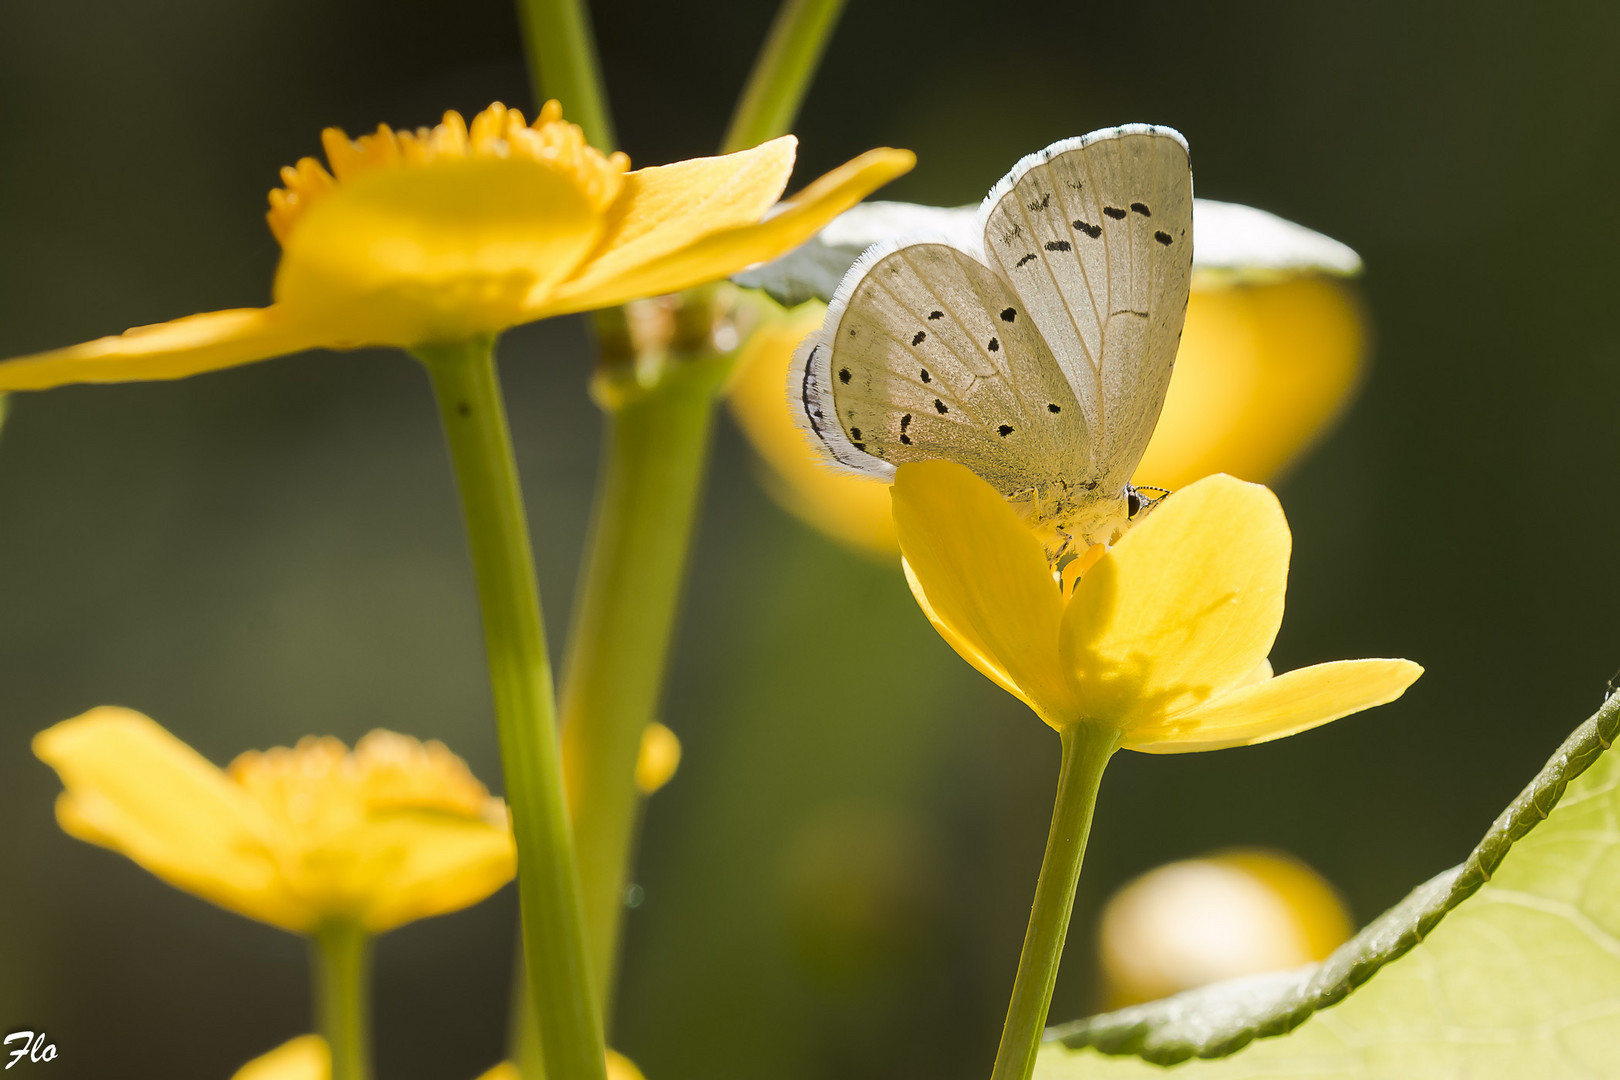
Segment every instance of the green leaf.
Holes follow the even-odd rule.
[[[1620,755],[1603,756],[1620,729],[1620,694],[1575,731],[1463,863],[1420,887],[1318,966],[1229,982],[1052,1029],[1034,1072],[1042,1080],[1163,1075],[1145,1061],[1100,1054],[1131,1055],[1162,1066],[1193,1058],[1225,1058],[1188,1065],[1174,1075],[1201,1080],[1248,1078],[1429,1078],[1620,1077]],[[1291,1032],[1288,1037],[1257,1044],[1228,1059],[1252,1041]]]

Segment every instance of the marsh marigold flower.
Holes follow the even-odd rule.
[[[1159,754],[1211,750],[1278,739],[1399,697],[1423,670],[1406,659],[1370,659],[1324,663],[1273,676],[1267,657],[1281,623],[1291,539],[1281,508],[1269,489],[1221,475],[1201,479],[1169,497],[1111,548],[1095,546],[1054,574],[1040,541],[1005,499],[965,467],[944,460],[902,464],[890,491],[907,580],[929,620],[958,654],[1060,731],[1083,722],[1117,729],[1122,747]]]
[[[246,752],[221,771],[152,720],[130,709],[101,707],[40,732],[33,744],[36,755],[56,770],[66,788],[57,801],[57,820],[68,834],[122,853],[168,883],[233,911],[297,933],[311,933],[328,920],[353,920],[372,934],[478,903],[513,878],[515,852],[505,808],[443,744],[378,730],[362,738],[351,751],[336,739],[307,737],[291,748]]]
[[[1177,488],[1217,471],[1264,483],[1284,472],[1343,413],[1358,383],[1367,346],[1360,306],[1343,277],[1359,272],[1360,259],[1341,243],[1251,207],[1195,200],[1195,245],[1192,289],[1175,369],[1157,427],[1134,478],[1140,484]],[[762,298],[760,325],[744,348],[729,398],[730,411],[759,456],[766,488],[786,508],[836,539],[886,558],[898,550],[886,482],[830,469],[799,428],[781,390],[797,344],[820,327],[826,310],[824,299],[867,244],[914,233],[958,235],[972,245],[975,208],[946,209],[875,201],[849,210],[799,251],[738,277],[739,284],[764,286],[790,302],[818,295],[787,311]]]
[[[493,104],[467,124],[453,111],[437,127],[395,132],[385,126],[354,141],[335,127],[322,133],[326,164],[309,157],[281,171],[283,187],[270,192],[269,224],[282,249],[270,307],[207,313],[131,330],[121,335],[0,363],[0,391],[41,389],[68,383],[177,378],[318,347],[415,346],[457,342],[553,315],[606,307],[711,281],[791,249],[872,190],[912,167],[913,154],[895,149],[872,150],[813,182],[794,198],[778,203],[793,166],[796,141],[789,135],[739,153],[632,171],[624,154],[603,155],[550,102],[531,126],[517,111]]]
[[[232,1080],[331,1080],[330,1054],[325,1040],[319,1035],[306,1035],[295,1038],[249,1062],[233,1075]],[[643,1073],[627,1058],[609,1048],[606,1059],[608,1080],[644,1080]],[[520,1080],[518,1069],[509,1062],[501,1062],[481,1075],[477,1080]]]
[[[1281,852],[1243,848],[1160,866],[1126,883],[1107,903],[1100,917],[1097,948],[1105,1007],[1114,1009],[1154,1000],[1221,980],[1298,967],[1325,959],[1354,932],[1348,911],[1331,885],[1306,864]]]

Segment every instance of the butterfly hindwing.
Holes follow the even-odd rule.
[[[858,471],[886,478],[900,462],[941,458],[962,462],[1007,495],[1045,487],[1085,466],[1089,443],[1080,405],[1039,332],[1006,282],[973,256],[946,244],[918,243],[874,249],[848,274],[821,332],[801,346],[802,398],[808,425],[840,462]]]
[[[1167,388],[1183,324],[1190,285],[1192,249],[1192,184],[1185,141],[1171,129],[1135,124],[1060,142],[1024,159],[991,193],[981,210],[985,254],[1031,314],[1080,403],[1089,428],[1091,457],[1103,490],[1117,490],[1129,481],[1154,429]]]

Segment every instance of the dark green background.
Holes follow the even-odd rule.
[[[1365,256],[1376,360],[1350,419],[1280,486],[1297,548],[1277,669],[1343,656],[1411,656],[1429,673],[1399,704],[1267,747],[1175,759],[1122,754],[1107,776],[1054,1019],[1091,1007],[1091,921],[1105,892],[1147,866],[1228,844],[1279,844],[1322,868],[1365,920],[1461,855],[1564,735],[1596,706],[1619,659],[1615,403],[1620,377],[1614,328],[1619,17],[1601,5],[924,3],[853,0],[803,114],[800,181],[876,143],[915,148],[921,163],[889,196],[952,204],[974,201],[1019,156],[1056,138],[1130,120],[1175,124],[1192,142],[1200,193],[1266,207],[1349,242]],[[16,398],[0,452],[0,1029],[45,1028],[62,1054],[41,1076],[217,1078],[308,1025],[301,943],[169,889],[119,858],[64,837],[50,816],[58,782],[27,750],[33,732],[102,702],[144,709],[215,760],[317,731],[352,739],[375,725],[447,740],[487,780],[498,776],[470,574],[426,378],[401,354],[312,354],[179,383],[73,388]],[[1035,876],[1056,767],[1056,736],[948,652],[915,608],[898,574],[811,535],[766,500],[736,432],[721,425],[665,714],[687,748],[681,775],[650,806],[614,1040],[657,1080],[976,1077],[988,1071]],[[278,166],[315,150],[322,125],[428,124],[444,109],[530,103],[507,0],[14,1],[0,5],[0,356],[23,353],[196,311],[264,302],[276,253],[261,217]],[[710,152],[770,15],[759,2],[615,0],[594,8],[624,146],[639,165]],[[480,908],[405,928],[379,943],[377,1012],[381,1078],[468,1080],[500,1055],[514,911],[510,889]],[[502,353],[550,624],[560,640],[580,551],[601,423],[584,393],[590,353],[581,321],[566,319],[510,334]]]

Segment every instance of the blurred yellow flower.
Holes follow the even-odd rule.
[[[1306,864],[1280,852],[1253,849],[1230,851],[1161,866],[1128,882],[1106,904],[1099,923],[1099,959],[1106,1008],[1113,1009],[1157,999],[1225,979],[1298,967],[1322,960],[1349,938],[1353,930],[1348,912],[1332,886]]]
[[[1258,261],[1266,254],[1262,250],[1234,252],[1236,266],[1196,270],[1175,370],[1155,433],[1135,476],[1136,483],[1176,488],[1220,471],[1256,482],[1270,482],[1292,464],[1342,413],[1356,388],[1366,352],[1366,329],[1351,285],[1313,268],[1262,271],[1242,265],[1245,256]],[[761,321],[742,352],[728,402],[733,416],[761,459],[764,485],[783,507],[842,542],[885,558],[898,551],[885,481],[834,471],[798,428],[783,390],[795,347],[820,326],[827,305],[812,299],[788,311],[760,296]]]
[[[505,808],[444,745],[378,730],[362,738],[351,753],[337,739],[306,737],[295,747],[243,753],[223,772],[147,717],[129,709],[103,706],[41,732],[32,742],[36,755],[56,770],[66,788],[57,800],[57,820],[68,834],[120,852],[169,883],[236,912],[294,932],[312,933],[324,922],[350,919],[372,934],[478,903],[513,878],[516,857]]]
[[[606,1053],[606,1064],[607,1080],[646,1080],[637,1066],[629,1059],[609,1048]],[[508,1061],[503,1061],[494,1066],[481,1075],[477,1080],[521,1080],[519,1071],[514,1064]]]
[[[892,485],[893,509],[908,582],[931,623],[962,657],[1060,731],[1085,721],[1117,729],[1122,747],[1156,753],[1189,752],[1252,744],[1290,735],[1398,697],[1423,671],[1418,665],[1399,659],[1340,661],[1311,666],[1273,677],[1267,658],[1281,622],[1291,539],[1283,512],[1269,489],[1222,475],[1205,478],[1172,495],[1109,550],[1098,545],[1068,564],[1057,582],[1039,540],[997,492],[965,467],[944,460],[902,464]]]
[[[669,728],[660,723],[653,722],[644,729],[639,749],[635,772],[636,785],[643,795],[651,795],[665,785],[674,775],[681,761],[682,748],[678,738]]]
[[[453,111],[436,128],[394,132],[385,126],[355,141],[336,128],[322,132],[329,169],[311,157],[281,171],[284,186],[270,193],[269,223],[282,248],[270,307],[213,312],[131,330],[124,334],[0,363],[0,391],[40,389],[68,383],[178,378],[317,347],[414,346],[461,341],[553,315],[604,307],[702,284],[789,250],[874,189],[911,168],[911,152],[883,148],[866,153],[812,183],[793,199],[777,204],[792,169],[796,143],[790,135],[739,153],[629,172],[624,154],[605,156],[591,147],[551,101],[531,127],[517,111],[493,104],[468,125]]]
[[[1201,274],[1196,277],[1174,373],[1155,433],[1134,478],[1140,483],[1177,489],[1203,476],[1223,472],[1256,482],[1267,482],[1283,472],[1339,417],[1357,384],[1365,351],[1365,330],[1358,305],[1348,285],[1326,276],[1304,276],[1260,284],[1224,283]]]
[[[245,1064],[233,1075],[232,1080],[330,1080],[331,1072],[330,1052],[325,1040],[319,1035],[310,1034],[295,1038]]]
[[[247,1063],[233,1075],[232,1080],[330,1080],[331,1073],[330,1056],[325,1040],[319,1035],[305,1035],[293,1039],[279,1047]],[[609,1048],[606,1056],[607,1080],[644,1080],[643,1073],[627,1058]],[[512,1063],[502,1061],[482,1074],[477,1080],[520,1080],[519,1072]]]

